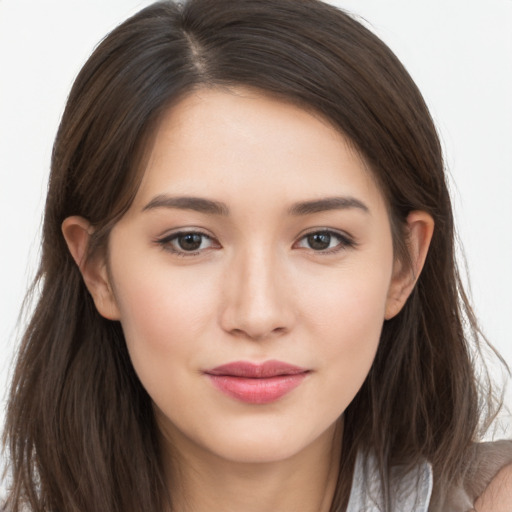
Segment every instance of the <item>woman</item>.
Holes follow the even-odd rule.
[[[6,510],[61,511],[350,510],[501,510],[510,498],[511,443],[476,445],[497,405],[476,379],[471,350],[478,345],[478,329],[459,281],[453,254],[453,221],[438,138],[423,99],[401,64],[384,44],[346,14],[315,0],[192,0],[181,5],[163,2],[145,9],[112,32],[90,57],[73,86],[55,143],[44,225],[40,301],[25,335],[12,386],[5,434],[12,458],[13,485]]]

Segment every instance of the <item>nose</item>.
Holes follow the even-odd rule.
[[[223,285],[224,297],[220,319],[222,329],[235,336],[253,340],[260,340],[281,335],[290,331],[294,321],[292,289],[286,283],[285,270],[283,266],[283,262],[269,251],[259,250],[253,250],[235,258],[226,273]]]

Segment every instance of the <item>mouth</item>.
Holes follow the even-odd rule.
[[[267,404],[278,400],[300,385],[310,372],[310,370],[279,361],[271,360],[260,364],[242,361],[234,362],[219,366],[205,372],[206,375],[217,389],[232,398],[250,404]]]

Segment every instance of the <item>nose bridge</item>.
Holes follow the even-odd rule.
[[[241,334],[254,339],[260,339],[275,333],[283,332],[289,329],[291,320],[290,305],[282,287],[283,271],[279,256],[269,245],[251,245],[238,253],[234,258],[228,273],[226,285],[228,290],[223,315],[223,328],[235,334]]]

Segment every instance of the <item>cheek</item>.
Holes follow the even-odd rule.
[[[312,339],[316,341],[315,351],[321,356],[321,362],[333,385],[333,395],[343,389],[342,401],[346,402],[351,400],[368,374],[377,350],[384,320],[391,270],[391,262],[388,267],[366,266],[343,269],[336,279],[328,280],[320,290],[316,287],[308,287],[312,291],[307,297],[310,324],[315,334]]]
[[[128,333],[133,333],[135,339],[140,338],[149,343],[158,343],[165,340],[175,339],[181,331],[188,336],[201,328],[209,316],[213,314],[212,304],[216,288],[215,276],[206,276],[196,269],[177,269],[159,262],[137,266],[135,261],[132,269],[130,263],[123,265],[123,271],[117,279],[114,275],[116,301],[120,309],[122,326]],[[156,336],[146,336],[150,333],[160,334]],[[128,276],[127,280],[122,278]]]
[[[318,328],[331,330],[338,333],[341,337],[350,339],[356,346],[363,341],[357,336],[351,336],[351,334],[380,331],[383,322],[391,276],[391,262],[388,266],[368,265],[349,266],[342,269],[334,275],[327,276],[319,287],[319,283],[303,286],[307,292],[303,300],[308,303],[307,309],[313,322],[317,319],[318,323]]]
[[[156,265],[144,265],[144,272],[138,272],[133,268],[125,268],[125,275],[131,279],[123,279],[122,274],[114,278],[116,298],[121,315],[121,322],[132,364],[148,392],[153,396],[152,389],[156,394],[164,381],[179,380],[179,376],[192,367],[192,359],[199,349],[198,342],[214,317],[215,280],[210,276],[209,281],[195,271],[174,272],[169,268]]]

